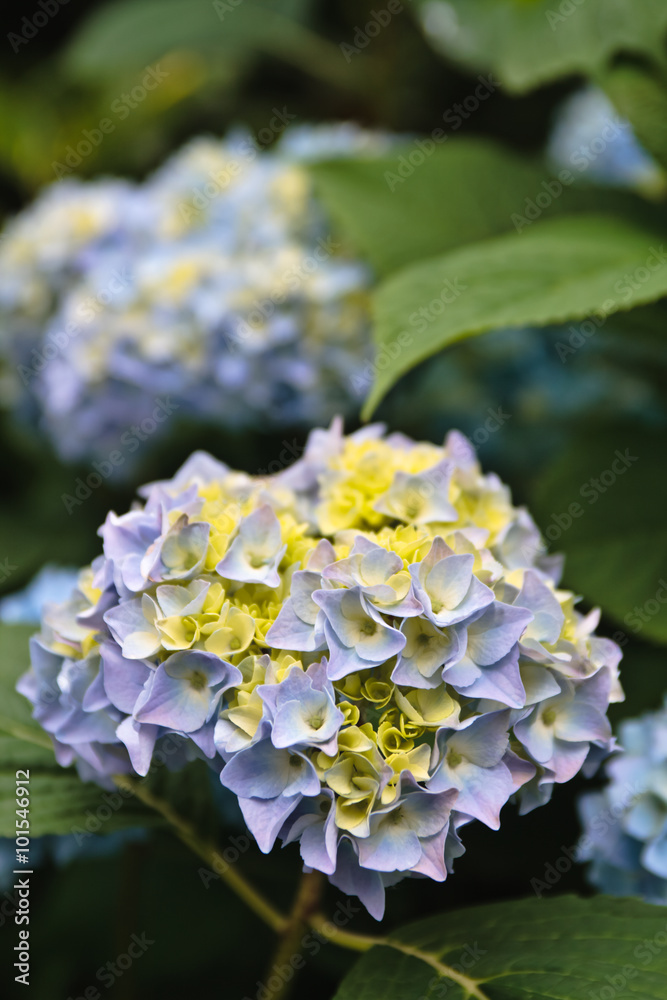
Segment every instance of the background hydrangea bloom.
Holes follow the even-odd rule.
[[[14,592],[0,599],[0,621],[10,624],[22,623],[20,624],[39,625],[43,610],[46,604],[55,602],[77,585],[78,573],[74,568],[55,566],[47,563],[22,591]]]
[[[588,878],[600,891],[617,895],[638,895],[650,902],[667,905],[667,699],[662,709],[621,723],[619,727],[619,743],[623,753],[610,759],[604,767],[608,782],[602,791],[587,794],[581,797],[579,808],[585,832],[580,847],[580,860],[589,860]]]
[[[620,117],[614,106],[601,89],[590,86],[575,93],[565,100],[558,111],[548,146],[548,152],[553,162],[559,167],[568,167],[575,176],[581,172],[587,179],[615,185],[651,189],[661,185],[662,170],[650,154],[641,146],[629,122]]]
[[[52,186],[9,226],[0,249],[0,316],[8,376],[18,369],[12,392],[25,406],[27,385],[44,427],[63,456],[70,459],[117,448],[124,432],[151,414],[159,398],[172,395],[182,417],[190,416],[227,425],[318,423],[349,407],[356,398],[351,376],[369,351],[367,291],[370,275],[363,263],[346,257],[313,193],[304,165],[309,158],[380,153],[389,141],[352,125],[296,129],[269,151],[260,151],[250,137],[240,132],[223,141],[205,137],[192,141],[142,184],[110,180],[91,182],[68,180]]]
[[[548,799],[554,783],[568,781],[586,762],[612,748],[607,705],[623,697],[618,681],[619,647],[594,633],[599,616],[578,614],[573,594],[557,589],[560,561],[545,555],[538,531],[526,511],[513,506],[508,489],[495,475],[481,472],[469,442],[453,431],[442,448],[369,426],[346,438],[336,420],[328,431],[313,431],[302,457],[289,469],[264,478],[234,472],[204,453],[195,453],[173,479],[142,488],[145,504],[120,517],[111,512],[100,530],[105,552],[83,573],[69,602],[46,610],[40,635],[32,639],[32,669],[19,683],[64,764],[76,762],[82,775],[104,781],[117,772],[147,774],[155,747],[168,735],[181,741],[181,761],[204,756],[239,800],[246,822],[264,852],[277,841],[298,841],[305,865],[324,871],[338,888],[357,894],[376,918],[384,911],[384,887],[411,873],[443,881],[462,848],[458,831],[474,818],[497,830],[502,806],[513,796],[525,812]]]

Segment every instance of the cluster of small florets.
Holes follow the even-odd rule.
[[[667,906],[667,699],[662,709],[621,723],[619,730],[619,746],[623,753],[610,759],[604,766],[608,782],[602,791],[588,793],[580,798],[580,810],[584,831],[579,850],[579,859],[590,861],[589,880],[602,892],[618,895],[640,896],[650,902]]]
[[[105,552],[83,574],[69,603],[46,611],[41,635],[33,639],[33,667],[19,686],[35,705],[35,716],[52,736],[60,763],[77,762],[82,776],[100,779],[120,771],[145,775],[164,741],[178,741],[183,758],[202,756],[220,771],[221,783],[237,795],[248,826],[265,853],[277,840],[298,841],[305,865],[324,871],[337,887],[359,896],[377,918],[384,910],[384,887],[411,873],[443,881],[462,848],[458,830],[473,818],[498,829],[501,807],[514,796],[524,812],[548,800],[553,783],[568,781],[588,759],[605,754],[610,746],[608,702],[622,698],[617,670],[621,652],[612,641],[594,635],[598,615],[577,613],[573,594],[557,589],[560,560],[545,556],[539,534],[527,511],[513,507],[508,489],[495,475],[482,475],[471,445],[454,431],[440,448],[371,426],[345,438],[339,422],[311,433],[303,456],[290,468],[266,478],[231,471],[205,453],[196,453],[172,480],[142,488],[145,504],[121,516],[111,513],[100,530]]]
[[[4,358],[3,399],[11,397],[24,413],[35,411],[63,457],[76,458],[117,449],[123,433],[149,419],[157,401],[169,396],[179,415],[231,425],[321,423],[359,400],[352,376],[369,353],[368,268],[345,254],[314,194],[306,166],[308,159],[348,155],[377,155],[387,145],[384,139],[351,126],[294,129],[274,149],[261,152],[249,137],[239,134],[224,141],[203,138],[191,142],[141,185],[113,179],[88,182],[71,179],[53,185],[7,227],[0,249],[0,346]]]

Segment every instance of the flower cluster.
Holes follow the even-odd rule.
[[[111,513],[100,530],[105,552],[83,573],[69,602],[46,610],[41,634],[32,640],[32,668],[19,687],[34,704],[34,715],[52,736],[60,763],[77,762],[82,776],[100,779],[121,771],[145,774],[166,739],[174,761],[205,756],[238,799],[248,826],[265,853],[277,840],[299,843],[304,864],[325,872],[336,886],[359,897],[378,919],[384,910],[384,887],[409,874],[443,880],[461,852],[460,828],[474,818],[497,830],[502,806],[513,796],[525,812],[549,799],[553,783],[568,781],[588,759],[604,755],[611,747],[607,705],[622,698],[617,669],[621,654],[616,644],[593,633],[599,616],[578,614],[573,594],[556,588],[561,561],[547,555],[529,513],[512,505],[509,491],[494,474],[482,474],[470,443],[454,431],[440,448],[370,426],[345,438],[338,420],[327,430],[312,431],[302,458],[285,471],[263,478],[233,472],[204,452],[195,453],[173,479],[142,488],[145,504],[121,516]]]
[[[378,155],[389,141],[349,125],[289,130],[273,150],[261,152],[247,135],[238,134],[225,141],[203,138],[191,142],[142,184],[111,180],[87,182],[71,179],[52,186],[8,226],[0,250],[0,353],[5,357],[4,398],[12,394],[24,412],[35,411],[63,457],[72,459],[119,448],[123,433],[149,419],[159,397],[173,396],[179,416],[236,425],[319,423],[356,401],[352,375],[369,353],[368,269],[357,260],[346,256],[314,194],[306,167],[308,159],[348,155]]]
[[[619,743],[623,753],[610,759],[605,766],[608,782],[602,791],[589,793],[581,797],[579,808],[584,830],[579,850],[579,859],[590,861],[589,879],[600,891],[616,895],[640,896],[650,902],[667,905],[667,699],[662,709],[635,719],[623,721],[619,728]]]
[[[601,89],[588,87],[574,93],[564,101],[558,110],[548,144],[548,153],[555,167],[567,169],[571,179],[582,176],[601,183],[634,188],[651,192],[661,191],[664,186],[664,174],[659,165],[640,144],[629,121],[620,117],[613,104]]]

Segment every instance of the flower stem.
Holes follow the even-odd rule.
[[[277,933],[285,933],[291,921],[267,900],[238,872],[226,863],[214,845],[199,836],[193,826],[184,819],[165,801],[154,795],[144,782],[133,779],[125,775],[116,775],[113,780],[120,787],[130,791],[146,805],[160,813],[172,826],[177,836],[212,868],[222,879],[246,904],[254,913]]]
[[[320,903],[325,881],[324,875],[320,871],[312,870],[304,872],[299,883],[287,925],[282,934],[267,974],[267,980],[272,976],[280,979],[281,984],[277,991],[272,992],[272,1000],[284,1000],[290,992],[297,968],[301,968],[303,964],[300,948],[312,916]],[[286,979],[280,974],[283,968],[289,968],[292,974]],[[297,958],[301,959],[298,967],[293,960]]]
[[[347,949],[362,952],[369,950],[376,945],[388,944],[387,938],[358,934],[343,930],[328,920],[324,914],[314,913],[308,921],[310,927],[327,940]]]
[[[305,928],[310,927],[323,938],[349,950],[364,952],[377,945],[387,946],[419,959],[432,966],[442,976],[464,986],[470,995],[482,1000],[488,1000],[478,987],[478,983],[437,960],[434,956],[390,938],[359,934],[343,930],[317,911],[324,884],[324,876],[315,870],[303,874],[290,915],[284,915],[259,893],[245,878],[226,863],[214,845],[199,836],[195,828],[178,814],[169,804],[152,793],[145,782],[123,775],[116,775],[114,780],[118,787],[131,791],[139,800],[162,815],[174,829],[177,836],[212,868],[253,912],[278,934],[282,936],[271,967],[290,965],[290,959],[299,953],[298,948]],[[282,1000],[287,994],[288,981],[272,1000]]]

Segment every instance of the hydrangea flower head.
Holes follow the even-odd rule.
[[[329,420],[334,413],[353,408],[359,399],[352,377],[370,352],[369,269],[342,246],[315,194],[307,169],[308,160],[338,156],[374,156],[385,150],[389,140],[350,125],[289,129],[272,150],[260,150],[250,136],[238,132],[223,140],[202,137],[189,143],[142,183],[69,180],[49,187],[8,226],[0,248],[0,353],[5,365],[6,392],[24,412],[35,409],[61,455],[70,460],[120,449],[129,461],[138,441],[127,441],[129,430],[148,420],[158,402],[171,399],[178,416],[227,426],[310,425]]]
[[[247,824],[265,853],[278,840],[298,843],[305,865],[325,872],[337,887],[358,895],[376,918],[383,913],[385,887],[411,874],[443,881],[462,848],[459,830],[474,818],[497,830],[503,805],[513,797],[524,812],[547,800],[554,783],[568,781],[591,755],[602,755],[612,746],[607,704],[623,697],[618,681],[619,648],[594,633],[598,616],[578,614],[572,594],[557,588],[559,561],[545,555],[537,529],[526,511],[513,506],[508,488],[494,475],[483,475],[468,441],[452,431],[441,448],[371,426],[345,438],[338,420],[327,430],[312,431],[302,456],[292,467],[263,478],[234,472],[204,453],[195,453],[173,479],[142,488],[144,504],[102,525],[103,554],[84,572],[69,603],[46,611],[41,634],[33,639],[33,670],[19,682],[64,764],[76,762],[83,775],[101,780],[117,772],[147,774],[155,750],[165,738],[179,741],[182,760],[202,756],[219,772],[221,783],[237,796]]]
[[[640,896],[650,902],[667,906],[667,699],[661,710],[623,721],[619,728],[619,743],[623,753],[610,759],[604,766],[608,783],[601,791],[588,793],[580,798],[580,813],[584,830],[579,852],[580,860],[590,861],[588,878],[600,891],[611,894]]]

